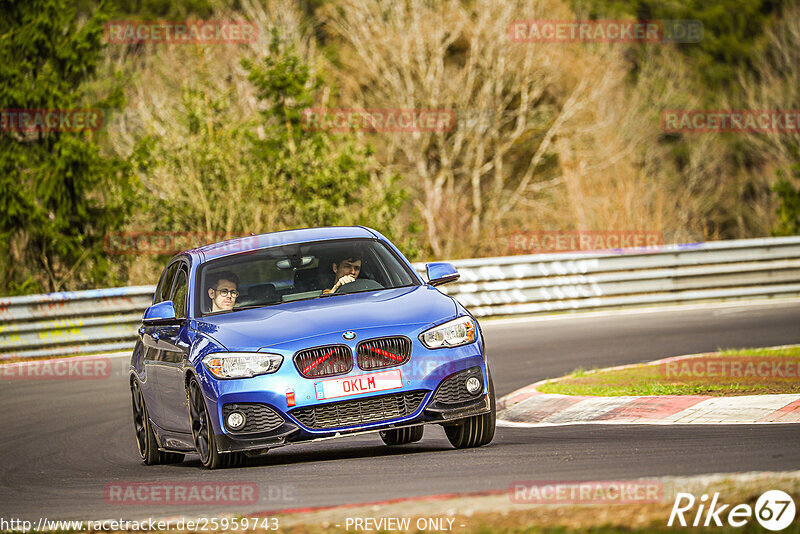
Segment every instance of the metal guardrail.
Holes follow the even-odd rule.
[[[657,304],[800,295],[800,236],[790,237],[668,245],[652,251],[629,250],[601,253],[565,253],[459,260],[452,262],[462,275],[459,281],[441,287],[442,291],[455,297],[476,316],[483,317],[613,308]],[[133,287],[0,298],[0,360],[131,349],[143,311],[152,301],[154,286]],[[416,270],[424,275],[424,264],[414,264]]]
[[[582,310],[654,304],[745,298],[800,295],[800,236],[669,245],[648,253],[554,254],[463,260],[453,262],[461,274],[460,281],[443,287],[443,291],[455,297],[474,314],[481,317],[539,313],[566,310]]]
[[[144,309],[152,303],[155,286],[137,286],[129,287],[0,298],[0,360],[127,350],[131,349]]]

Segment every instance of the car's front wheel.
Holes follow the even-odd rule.
[[[422,439],[423,435],[424,427],[420,424],[419,426],[409,427],[380,431],[380,436],[384,443],[391,446],[416,442]]]
[[[193,377],[190,381],[188,390],[190,418],[193,439],[202,464],[209,469],[236,467],[243,465],[245,458],[244,453],[218,453],[214,430],[211,424],[202,391],[197,379]]]
[[[177,463],[181,462],[184,458],[184,454],[160,451],[158,445],[155,435],[150,422],[146,404],[138,382],[134,379],[131,383],[133,418],[136,437],[140,457],[145,464],[150,465]]]
[[[448,439],[453,446],[457,448],[466,448],[479,447],[487,444],[491,442],[495,434],[496,418],[496,412],[495,393],[492,378],[488,372],[489,382],[488,394],[490,403],[490,412],[488,413],[469,417],[456,424],[444,426],[445,432]]]

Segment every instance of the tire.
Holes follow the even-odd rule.
[[[215,436],[209,417],[201,387],[195,378],[191,378],[188,391],[190,419],[193,439],[202,464],[209,469],[236,467],[242,466],[245,461],[245,455],[239,452],[235,453],[218,453]]]
[[[491,442],[495,434],[496,418],[496,410],[495,393],[492,379],[490,373],[488,373],[489,381],[489,388],[488,392],[490,403],[490,413],[472,416],[461,421],[457,424],[448,425],[444,425],[444,429],[447,437],[451,444],[457,449],[479,447],[485,445]]]
[[[154,465],[175,463],[179,463],[183,461],[184,455],[180,453],[168,452],[160,451],[157,440],[153,431],[145,401],[140,388],[138,381],[132,380],[131,387],[133,416],[134,428],[140,457],[146,465]]]
[[[420,425],[417,426],[386,430],[379,433],[381,438],[386,445],[393,446],[416,442],[421,440],[423,436],[424,426]]]

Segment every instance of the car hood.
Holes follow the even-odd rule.
[[[197,320],[197,331],[210,337],[227,350],[254,350],[286,342],[338,332],[386,326],[435,324],[454,318],[456,314],[456,305],[454,300],[430,286],[416,286],[368,292],[306,300],[206,317]]]

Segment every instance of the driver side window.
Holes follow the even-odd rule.
[[[186,301],[188,277],[185,269],[181,268],[178,272],[172,297],[175,308],[176,316],[178,318],[186,318]]]
[[[173,263],[163,273],[157,290],[155,304],[168,300],[173,283],[175,271],[177,267],[177,263]]]

